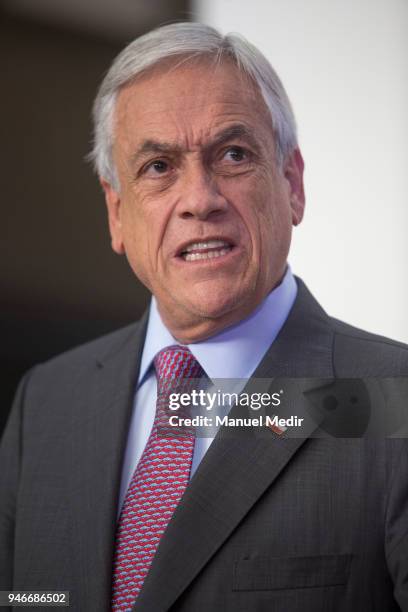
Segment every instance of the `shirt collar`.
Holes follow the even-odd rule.
[[[297,285],[289,266],[282,281],[247,318],[204,341],[187,345],[191,352],[198,361],[210,379],[223,378],[249,378],[276,337],[287,318],[295,300],[297,292]],[[138,385],[142,382],[149,370],[156,354],[165,347],[178,343],[163,323],[160,316],[154,296],[150,305],[149,317],[139,376]]]

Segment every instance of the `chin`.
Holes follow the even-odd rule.
[[[230,313],[232,314],[243,302],[243,296],[225,292],[223,296],[218,293],[207,293],[194,299],[189,298],[185,304],[188,310],[201,318],[204,318],[214,320],[224,317]]]

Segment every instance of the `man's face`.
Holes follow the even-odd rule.
[[[186,62],[176,67],[167,65],[157,68],[121,90],[116,105],[114,140],[114,155],[120,186],[119,192],[104,181],[113,249],[119,253],[125,253],[134,272],[156,297],[161,317],[177,339],[186,343],[201,340],[246,317],[280,281],[284,273],[291,236],[291,227],[301,221],[304,202],[302,178],[303,165],[300,152],[296,151],[287,159],[282,169],[278,168],[270,114],[257,88],[228,61],[216,66],[202,59],[199,63]]]

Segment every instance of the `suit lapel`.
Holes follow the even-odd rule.
[[[134,607],[134,611],[147,612],[168,610],[241,521],[263,493],[270,486],[304,442],[306,437],[293,438],[286,434],[278,436],[265,429],[265,436],[256,436],[247,430],[235,431],[233,437],[228,435],[228,428],[222,426],[191,481],[162,538],[148,575]],[[307,377],[333,378],[332,355],[333,334],[327,316],[310,294],[302,282],[298,279],[298,296],[286,323],[254,374],[254,378]],[[240,412],[235,406],[230,413],[232,417]],[[309,423],[309,434],[318,425]]]
[[[87,379],[78,385],[78,396],[71,413],[72,441],[70,454],[72,458],[70,494],[73,511],[73,533],[74,559],[79,600],[86,610],[110,610],[111,576],[111,565],[115,537],[117,502],[121,478],[122,463],[134,397],[134,386],[138,373],[143,345],[147,316],[137,326],[133,326],[122,345],[113,347],[94,364],[91,370],[82,374]],[[84,396],[84,389],[89,391]]]

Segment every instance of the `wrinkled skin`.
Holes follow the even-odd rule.
[[[247,317],[281,280],[285,270],[293,226],[301,221],[304,209],[303,164],[298,148],[278,168],[271,116],[257,87],[229,61],[214,65],[202,59],[197,62],[184,62],[177,66],[161,65],[120,90],[115,111],[114,156],[120,186],[118,190],[102,178],[108,210],[112,247],[118,253],[125,253],[134,272],[156,297],[162,319],[175,338],[185,344],[202,340]],[[224,240],[233,247],[221,257],[196,261],[185,261],[180,252],[186,245],[213,238]]]

